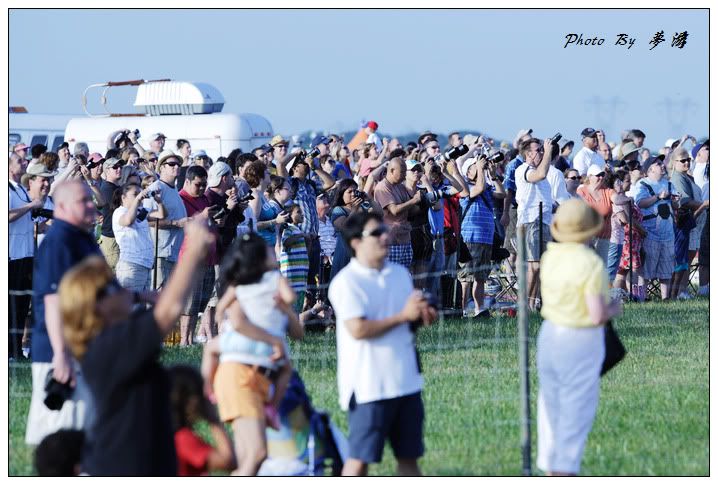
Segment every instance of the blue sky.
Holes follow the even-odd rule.
[[[37,113],[81,113],[80,97],[87,84],[112,80],[170,78],[178,80],[205,81],[217,87],[226,98],[225,112],[255,112],[268,118],[276,131],[286,136],[306,130],[352,131],[362,120],[375,119],[381,132],[395,135],[428,129],[441,133],[457,130],[479,130],[501,139],[511,139],[519,129],[531,127],[543,138],[560,131],[568,139],[577,139],[584,126],[602,127],[614,141],[622,128],[640,128],[648,134],[646,145],[656,150],[667,138],[689,133],[700,138],[708,135],[708,10],[126,10],[11,10],[9,14],[9,102]],[[563,47],[567,33],[606,39],[602,46]],[[111,104],[119,111],[130,111],[134,90],[127,88],[112,95]],[[671,46],[672,34],[687,31],[689,36],[683,50]],[[637,40],[631,49],[613,45],[621,32]],[[662,29],[667,40],[650,51],[648,41]]]

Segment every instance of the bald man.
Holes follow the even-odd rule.
[[[57,291],[62,276],[72,267],[86,257],[93,254],[102,255],[92,233],[96,212],[90,189],[80,181],[63,181],[57,187],[54,194],[54,221],[38,250],[34,260],[32,302],[34,323],[31,352],[32,366],[32,395],[26,431],[26,444],[37,445],[45,436],[63,428],[76,429],[87,429],[94,416],[94,407],[89,390],[78,371],[79,367],[72,361],[64,340]],[[44,386],[49,371],[59,383],[68,383],[73,389],[73,395],[57,410],[51,410],[43,403],[46,396]]]
[[[421,192],[417,190],[412,198],[404,184],[407,168],[401,158],[397,157],[389,161],[385,178],[377,184],[374,190],[374,198],[384,211],[384,220],[388,229],[389,236],[388,240],[389,248],[388,260],[404,266],[410,271],[413,258],[410,233],[412,228],[408,220],[409,210],[418,210],[418,205],[421,200]]]

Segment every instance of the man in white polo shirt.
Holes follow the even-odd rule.
[[[598,147],[598,132],[592,128],[586,128],[581,133],[583,146],[574,157],[573,162],[573,168],[578,171],[581,176],[586,176],[588,169],[591,165],[596,165],[602,169],[605,167],[605,162],[602,156],[596,151]]]
[[[417,461],[423,454],[423,426],[424,412],[421,394],[423,384],[411,321],[428,326],[436,317],[436,310],[430,306],[419,291],[414,290],[410,274],[405,267],[386,261],[388,250],[388,230],[378,213],[357,212],[347,219],[342,234],[354,256],[349,264],[336,275],[329,288],[329,299],[336,312],[339,399],[341,408],[348,412],[350,451],[342,472],[343,475],[367,475],[369,463],[381,462],[385,439],[388,437],[397,460],[398,475],[413,476],[421,475]]]

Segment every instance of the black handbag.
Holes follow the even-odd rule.
[[[605,325],[604,328],[605,355],[600,375],[603,376],[623,359],[626,354],[626,350],[613,326],[612,321],[609,320]]]

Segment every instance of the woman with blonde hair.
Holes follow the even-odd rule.
[[[153,308],[131,312],[133,302],[139,302],[138,295],[122,288],[114,277],[110,268],[101,256],[90,256],[68,271],[60,283],[58,293],[65,340],[73,356],[78,360],[95,402],[96,418],[89,432],[81,467],[83,472],[98,476],[172,476],[178,473],[169,400],[170,385],[167,373],[159,361],[164,338],[173,328],[192,289],[193,277],[204,262],[209,246],[214,243],[205,220],[196,219],[184,227],[186,243],[183,257],[178,263]]]
[[[537,341],[537,365],[539,385],[538,400],[538,447],[537,466],[549,475],[574,475],[579,472],[584,447],[597,410],[600,386],[600,374],[605,354],[604,333],[603,324],[623,311],[621,300],[609,301],[608,275],[602,260],[588,244],[604,227],[603,216],[580,199],[570,199],[559,206],[549,229],[556,243],[549,243],[541,259],[541,292],[543,299],[541,313],[544,318]]]

